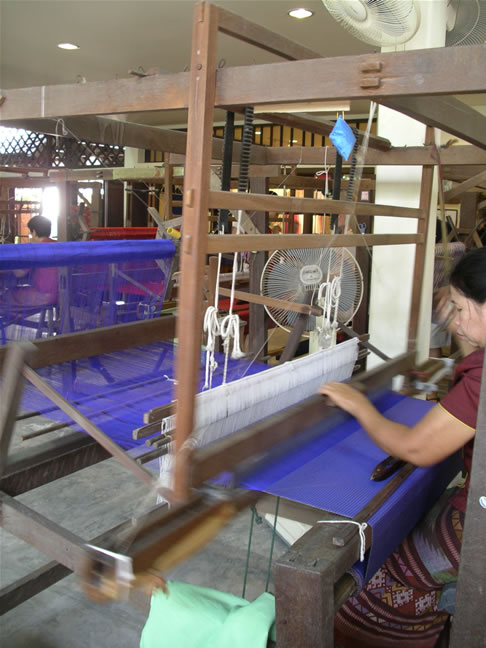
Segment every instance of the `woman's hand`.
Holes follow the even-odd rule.
[[[359,391],[348,384],[340,382],[330,382],[323,385],[318,389],[318,393],[322,394],[330,398],[333,403],[342,409],[356,417],[373,407],[369,400]]]

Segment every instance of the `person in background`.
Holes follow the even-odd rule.
[[[319,391],[356,418],[367,433],[386,453],[419,466],[433,466],[462,448],[466,478],[463,487],[447,490],[433,508],[378,571],[356,597],[351,597],[337,613],[335,619],[335,645],[344,648],[433,648],[454,608],[455,591],[473,450],[486,336],[486,247],[466,252],[453,268],[449,280],[449,294],[441,300],[437,310],[447,322],[449,330],[456,337],[464,355],[457,367],[452,387],[446,396],[412,427],[393,422],[384,417],[363,394],[344,383],[331,382],[322,386]]]
[[[15,270],[14,273],[18,280],[25,278],[25,283],[22,284],[18,281],[17,287],[11,291],[11,300],[14,306],[30,307],[55,305],[57,303],[58,291],[58,279],[56,267],[47,267],[43,268],[36,268],[32,271],[28,269],[22,270]],[[29,233],[30,242],[35,243],[49,243],[56,242],[50,237],[51,229],[51,222],[48,218],[39,215],[31,218],[27,224],[30,234]]]

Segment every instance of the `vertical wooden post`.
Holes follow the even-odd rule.
[[[177,418],[175,439],[176,453],[174,476],[174,496],[177,501],[188,498],[190,486],[189,462],[191,455],[187,442],[192,432],[194,420],[194,402],[199,376],[199,359],[201,340],[202,312],[202,290],[205,259],[208,216],[208,200],[216,78],[216,53],[218,22],[217,8],[206,2],[196,4],[194,11],[188,115],[188,127],[183,209],[183,229],[181,253],[181,282],[179,296],[177,331],[178,340],[176,370],[177,382],[176,394],[177,400]]]
[[[313,234],[313,213],[304,213],[303,218],[303,226],[302,233],[307,234]],[[304,189],[304,197],[309,198],[314,198],[314,189]]]
[[[258,361],[267,351],[267,346],[266,342],[268,329],[266,311],[262,305],[249,303],[249,351],[253,360],[254,357]],[[250,252],[249,267],[250,276],[249,283],[249,289],[250,293],[260,294],[260,280],[267,257],[267,252]],[[257,211],[251,215],[251,219],[260,232],[266,233],[268,230],[268,212]],[[250,189],[251,193],[267,193],[268,187],[268,181],[264,178],[250,178]]]
[[[452,629],[451,648],[461,648],[465,646],[472,648],[486,648],[486,634],[484,624],[484,616],[486,608],[486,561],[484,557],[484,540],[486,533],[486,489],[484,477],[486,470],[486,371],[483,370],[480,395],[470,484],[458,575],[456,604]]]
[[[71,208],[71,202],[72,182],[64,181],[58,185],[60,198],[59,205],[58,230],[58,240],[63,242],[68,240],[68,219],[70,218]]]
[[[172,206],[173,184],[173,166],[169,162],[170,154],[165,154],[164,157],[164,204],[162,212],[164,220],[168,220],[172,218]]]
[[[426,248],[427,241],[425,239],[423,243],[417,243],[415,249],[415,256],[412,289],[408,341],[408,350],[415,350],[417,345],[417,339],[421,297],[424,290],[424,272]],[[419,204],[419,207],[425,210],[426,217],[418,221],[417,233],[427,236],[428,226],[432,195],[432,188],[434,169],[434,165],[423,165]],[[433,146],[435,143],[434,135],[435,131],[433,127],[426,127],[425,146]]]

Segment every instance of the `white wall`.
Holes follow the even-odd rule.
[[[374,247],[370,293],[369,328],[371,342],[389,356],[393,357],[407,350],[409,320],[415,246],[411,245]],[[396,167],[378,166],[377,172],[375,199],[376,203],[413,207],[419,207],[421,167],[402,166]],[[445,18],[446,0],[421,0],[420,5],[422,18],[419,30],[412,40],[399,48],[403,50],[419,49],[442,46],[445,41]],[[378,109],[378,135],[389,139],[394,146],[424,145],[425,128],[423,124],[394,111],[381,106]],[[419,338],[417,342],[420,358],[427,357],[430,334],[430,324],[434,234],[428,241],[425,274],[425,281],[430,290],[425,291],[419,326]],[[414,233],[418,229],[415,219],[375,217],[374,233]],[[435,225],[438,188],[436,172],[433,186],[430,231],[435,234]],[[368,364],[369,369],[382,361],[371,353]]]

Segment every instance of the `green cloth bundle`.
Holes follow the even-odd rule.
[[[168,582],[168,595],[158,589],[152,595],[150,612],[141,636],[140,648],[266,648],[269,639],[275,641],[275,599],[270,593],[264,593],[252,602],[224,592],[180,582]]]

